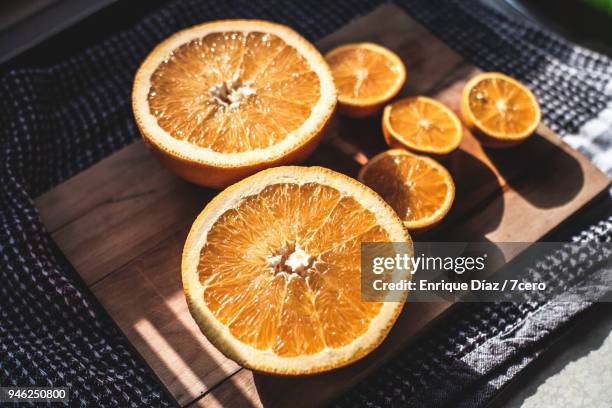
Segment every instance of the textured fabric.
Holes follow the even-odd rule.
[[[569,320],[593,304],[585,301],[565,302],[548,301],[544,303],[528,302],[519,304],[507,303],[476,304],[468,303],[458,305],[455,311],[438,323],[437,327],[398,356],[390,363],[357,386],[335,404],[339,407],[360,406],[383,407],[393,406],[402,407],[440,406],[459,407],[471,407],[485,405],[506,384],[547,347],[557,331]],[[574,257],[569,245],[539,260],[528,273],[551,286],[557,285],[570,287],[564,295],[578,292],[581,288],[590,287],[590,293],[605,294],[610,285],[602,286],[599,266],[607,264],[610,257],[609,248],[596,243],[612,242],[612,215],[571,238],[573,242],[592,243],[583,247],[586,252],[593,251],[586,256],[593,264],[593,268],[575,268]],[[609,278],[609,269],[600,269],[606,272],[604,277]]]
[[[176,30],[202,21],[223,18],[252,17],[270,19],[291,25],[313,41],[374,8],[379,1],[294,2],[264,1],[227,2],[179,0],[164,5],[132,26],[52,66],[34,68],[22,67],[0,74],[0,236],[0,384],[5,385],[70,386],[73,406],[169,406],[173,402],[67,263],[58,256],[51,239],[41,223],[31,199],[139,137],[131,113],[129,91],[137,65],[157,42]],[[562,324],[589,305],[563,306],[547,304],[462,305],[445,321],[366,383],[355,388],[339,405],[397,406],[430,404],[479,405],[489,400],[501,386],[538,354],[540,347]],[[606,94],[612,66],[608,59],[575,47],[526,24],[509,21],[470,1],[422,1],[414,2],[402,1],[398,3],[471,61],[485,69],[498,69],[527,82],[541,99],[546,122],[563,135],[580,140],[584,127],[604,110],[611,97]],[[593,137],[581,148],[587,155],[606,155],[608,139]],[[608,239],[611,222],[604,221],[584,233],[593,239]],[[493,356],[490,367],[477,367],[485,356]],[[524,333],[523,342],[501,341]]]

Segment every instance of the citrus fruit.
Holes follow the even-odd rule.
[[[400,149],[391,149],[375,156],[362,168],[359,174],[359,180],[377,192],[396,212],[409,230],[426,230],[444,218],[450,209],[454,200],[455,188],[451,175],[443,166],[429,157],[419,156]]]
[[[308,42],[290,28],[277,24],[254,20],[227,20],[198,25],[176,33],[155,47],[137,71],[133,87],[132,99],[135,118],[143,138],[165,165],[187,180],[207,186],[222,187],[267,167],[304,160],[317,145],[336,105],[336,91],[330,71],[321,54]]]
[[[394,211],[373,191],[355,180],[330,170],[318,167],[282,166],[260,172],[226,189],[208,204],[194,222],[184,248],[182,266],[183,285],[190,311],[202,331],[213,344],[230,358],[250,369],[284,375],[299,375],[320,372],[347,364],[363,356],[380,344],[386,336],[401,310],[402,302],[361,302],[360,242],[402,242],[411,247],[410,238]]]
[[[443,156],[457,149],[462,139],[463,130],[460,120],[451,110],[441,103],[428,97],[418,96],[403,99],[385,107],[382,120],[383,134],[388,145],[392,147],[402,147],[416,152],[430,154],[438,156]]]
[[[464,88],[461,101],[461,113],[465,123],[481,141],[483,145],[493,147],[510,147],[522,142],[534,133],[541,120],[541,112],[537,99],[527,87],[514,79],[500,73],[489,72],[477,75],[469,81]]]
[[[336,85],[338,89],[339,112],[352,117],[363,117],[372,116],[379,112],[386,102],[396,96],[403,86],[406,76],[406,70],[404,64],[398,56],[387,48],[371,43],[355,43],[338,47],[326,54],[325,58],[329,65]]]

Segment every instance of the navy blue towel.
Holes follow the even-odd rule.
[[[57,251],[34,206],[33,198],[139,137],[130,108],[130,88],[136,68],[154,45],[178,29],[203,21],[224,18],[264,18],[286,23],[314,41],[376,7],[380,1],[289,2],[273,1],[212,1],[178,0],[161,5],[131,24],[77,52],[45,65],[14,64],[11,69],[0,73],[0,330],[0,384],[24,386],[70,386],[71,405],[88,407],[167,406],[175,403],[74,272]],[[542,345],[566,322],[591,305],[586,303],[563,306],[545,304],[477,304],[460,306],[445,324],[440,324],[366,383],[358,386],[337,403],[342,406],[355,405],[382,406],[460,405],[477,406],[489,401],[499,389],[536,356]],[[471,1],[423,0],[397,3],[477,66],[506,72],[529,84],[541,100],[546,123],[605,169],[609,170],[610,116],[612,62],[607,58],[574,46],[523,22],[511,21]],[[592,226],[582,225],[574,234],[578,239],[609,240],[612,222],[605,216]]]

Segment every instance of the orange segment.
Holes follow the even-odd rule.
[[[316,146],[335,108],[336,92],[331,73],[323,58],[313,46],[288,27],[256,20],[232,20],[202,24],[177,33],[158,45],[139,68],[134,82],[133,109],[142,136],[169,168],[188,180],[209,186],[222,187],[266,167],[304,159]]]
[[[461,114],[466,124],[485,145],[493,147],[503,147],[515,145],[525,140],[534,133],[541,120],[541,113],[537,99],[529,89],[519,82],[505,75],[498,73],[482,73],[471,79],[464,87],[461,104]]]
[[[374,157],[360,170],[359,179],[378,193],[397,213],[408,229],[421,230],[431,227],[442,219],[451,208],[455,193],[455,187],[451,176],[443,166],[428,157],[418,156],[399,149],[392,149]]]
[[[404,64],[398,56],[387,48],[371,43],[357,43],[345,45],[334,49],[324,56],[331,69],[339,93],[338,97],[340,112],[349,116],[358,117],[372,116],[378,112],[386,102],[396,96],[405,82],[406,72]]]
[[[459,146],[463,133],[461,123],[455,114],[441,103],[428,97],[419,96],[417,97],[405,98],[385,107],[382,122],[383,134],[388,145],[392,147],[400,147],[423,153],[438,155],[445,155],[453,151]]]
[[[367,354],[385,338],[403,305],[397,302],[361,302],[361,242],[411,242],[402,222],[388,205],[369,188],[348,177],[323,168],[279,167],[258,173],[225,190],[209,203],[193,224],[184,249],[182,269],[184,289],[191,313],[205,335],[224,353],[244,366],[265,372],[285,374],[304,374],[318,372],[345,365]],[[399,271],[398,279],[410,279],[409,272]]]
[[[324,335],[316,308],[314,294],[304,278],[284,278],[286,287],[285,296],[281,304],[282,308],[274,339],[274,343],[271,351],[281,357],[291,357],[315,354],[322,351],[326,347]],[[258,330],[257,326],[250,325],[244,329],[248,331]]]

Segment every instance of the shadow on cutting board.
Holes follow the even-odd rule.
[[[553,208],[561,206],[571,201],[582,189],[584,182],[584,175],[580,163],[561,148],[539,135],[535,135],[531,139],[516,147],[502,150],[486,149],[486,153],[502,175],[509,173],[516,164],[516,160],[531,162],[532,167],[524,177],[508,178],[508,185],[534,206],[540,208]],[[529,177],[529,183],[524,182]]]

